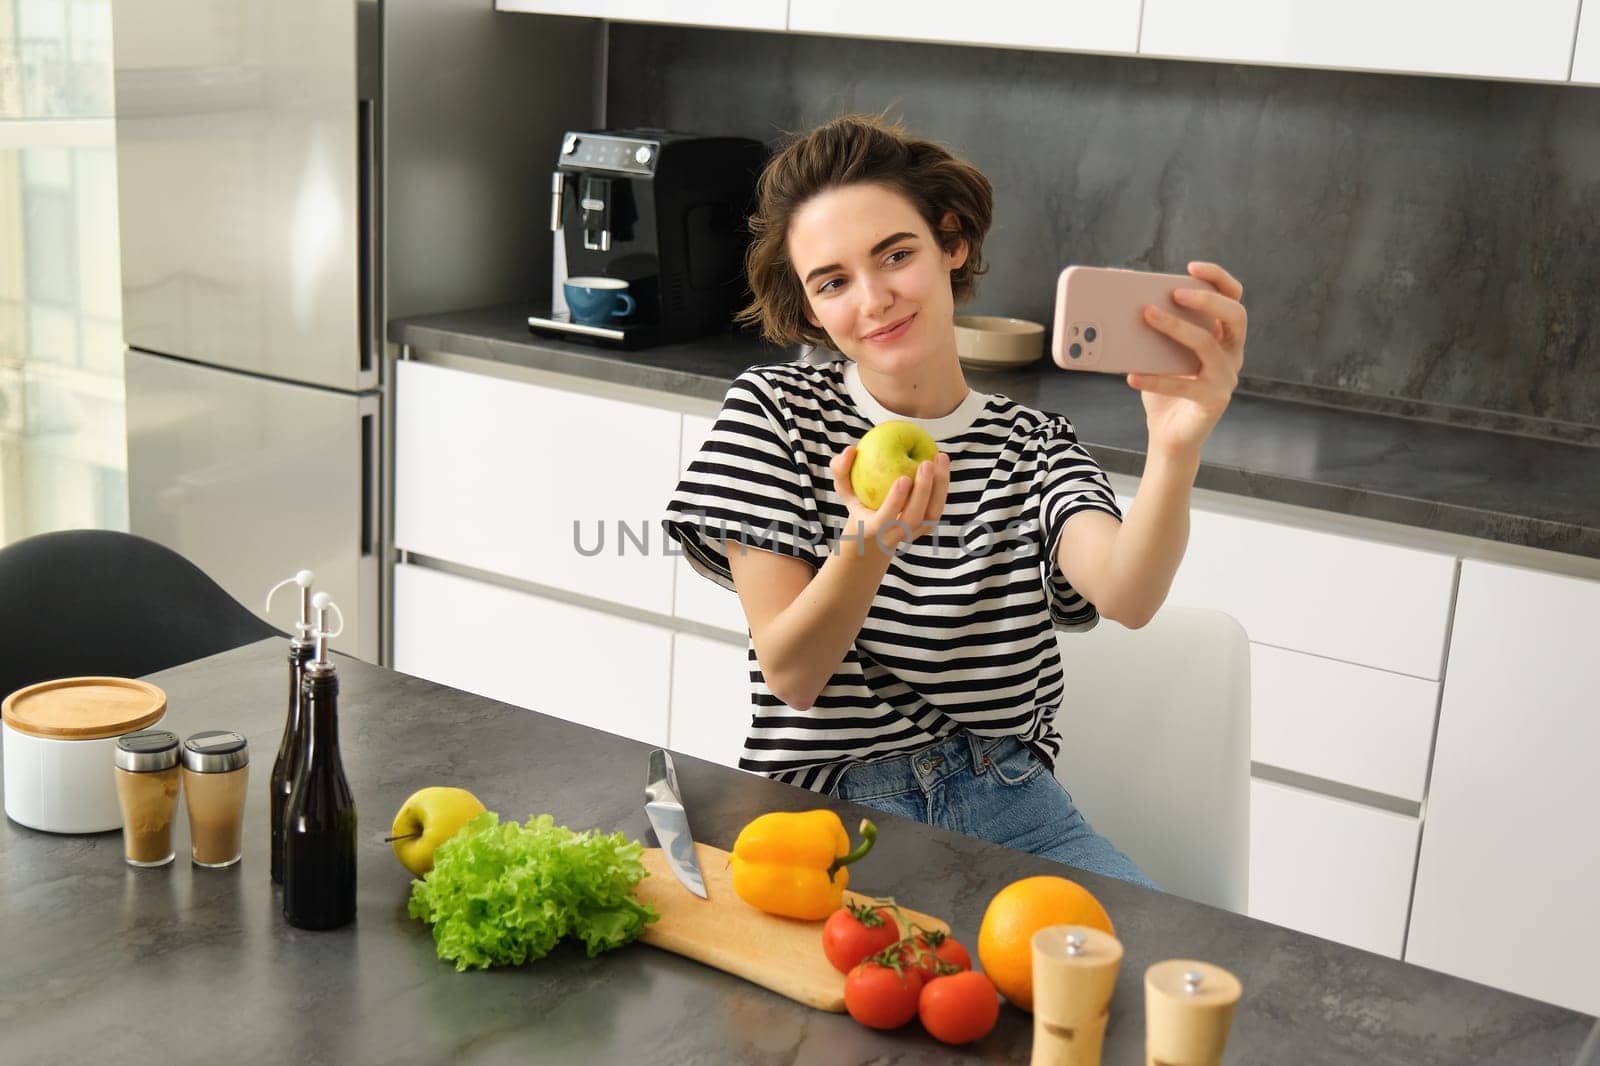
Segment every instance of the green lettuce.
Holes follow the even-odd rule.
[[[543,957],[566,935],[582,940],[590,957],[633,941],[659,913],[635,899],[634,887],[647,874],[640,860],[642,845],[619,834],[578,833],[555,823],[549,814],[530,818],[525,825],[500,821],[496,813],[486,810],[437,849],[434,868],[421,880],[413,880],[408,909],[410,916],[431,923],[439,958],[454,962],[458,971],[495,965],[518,965]]]

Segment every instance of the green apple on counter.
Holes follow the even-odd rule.
[[[931,436],[920,427],[907,421],[892,420],[875,425],[859,442],[850,476],[853,490],[863,504],[874,510],[881,506],[894,482],[903,475],[914,480],[920,463],[933,460],[938,453],[937,445]]]
[[[393,822],[390,838],[397,858],[415,876],[422,877],[434,867],[433,858],[436,848],[452,837],[459,829],[486,809],[476,796],[462,788],[436,786],[421,789],[411,795],[400,808]]]

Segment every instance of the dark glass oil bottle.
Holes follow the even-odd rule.
[[[306,665],[302,693],[305,744],[300,766],[291,789],[284,824],[284,917],[291,925],[308,929],[332,929],[349,923],[356,915],[356,809],[340,758],[337,718],[338,675],[332,663],[325,660],[320,639],[318,656]]]
[[[304,719],[302,712],[302,685],[305,666],[314,651],[314,641],[296,639],[289,641],[290,684],[285,728],[270,777],[270,834],[271,847],[270,868],[272,883],[282,885],[284,845],[283,827],[288,798],[296,777],[305,746]]]

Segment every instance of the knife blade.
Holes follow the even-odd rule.
[[[709,898],[698,862],[693,840],[678,789],[674,764],[669,753],[663,749],[655,749],[649,755],[645,807],[647,816],[675,876],[689,891],[702,898]]]

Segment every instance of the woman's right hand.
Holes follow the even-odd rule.
[[[850,537],[857,537],[857,553],[865,554],[869,545],[888,556],[894,554],[902,544],[932,532],[943,513],[950,484],[950,457],[941,452],[932,460],[919,465],[915,479],[902,476],[895,481],[880,507],[875,511],[867,507],[855,494],[850,477],[857,450],[852,444],[833,459],[829,467],[834,475],[835,489],[849,513],[840,544],[841,554]]]

